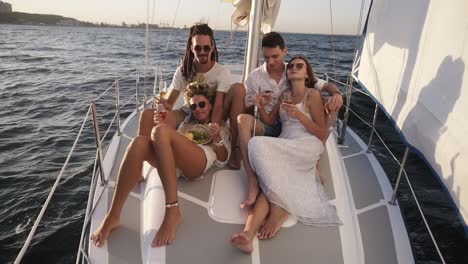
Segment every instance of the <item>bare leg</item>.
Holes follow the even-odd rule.
[[[250,254],[253,250],[253,240],[256,233],[265,219],[268,214],[269,208],[269,203],[263,193],[260,193],[256,202],[252,209],[249,212],[245,226],[243,231],[232,236],[231,239],[231,244],[239,249],[245,253]]]
[[[267,220],[265,224],[261,230],[258,235],[259,239],[267,239],[274,237],[280,229],[283,223],[287,220],[289,213],[278,205],[272,203],[270,209],[270,213]]]
[[[237,83],[232,85],[227,94],[224,104],[224,112],[229,114],[230,123],[231,143],[231,154],[228,163],[229,167],[236,170],[240,169],[240,161],[237,155],[236,147],[237,147],[238,136],[237,117],[245,111],[245,88],[243,84]]]
[[[244,167],[246,173],[248,177],[248,194],[246,200],[241,204],[241,208],[254,204],[256,199],[259,192],[259,186],[258,179],[256,175],[251,166],[248,155],[248,151],[247,147],[249,141],[252,137],[254,122],[254,117],[248,114],[242,114],[238,116],[239,140],[242,160]],[[257,128],[256,130],[257,134],[263,134],[263,127],[260,122],[257,122]]]
[[[143,161],[149,161],[153,166],[157,163],[154,159],[155,154],[152,147],[150,137],[138,136],[129,144],[126,153],[121,164],[115,189],[111,207],[108,213],[98,229],[92,234],[91,239],[95,245],[99,247],[103,245],[108,238],[111,231],[120,225],[120,215],[126,200],[132,190],[137,183],[142,172]]]
[[[166,203],[171,204],[177,202],[177,184],[176,167],[181,168],[186,177],[194,178],[201,176],[205,168],[207,161],[204,152],[201,148],[185,137],[180,134],[175,130],[166,125],[160,125],[153,129],[152,135],[153,147],[157,155],[158,171],[163,187],[165,194]],[[163,221],[152,243],[153,248],[171,244],[175,237],[177,229],[182,219],[179,207],[166,208]]]

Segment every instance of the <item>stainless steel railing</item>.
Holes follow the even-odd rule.
[[[67,168],[75,149],[90,115],[92,116],[94,127],[96,146],[96,154],[91,182],[90,193],[88,197],[88,203],[85,216],[85,223],[83,226],[77,257],[77,263],[86,260],[89,264],[89,258],[86,253],[87,238],[86,237],[86,230],[89,225],[91,217],[90,217],[94,211],[93,202],[95,189],[98,181],[97,177],[99,176],[101,185],[107,185],[107,179],[102,165],[103,159],[103,155],[102,144],[116,120],[118,124],[117,128],[120,137],[120,110],[128,104],[132,100],[136,99],[136,107],[138,112],[140,108],[138,101],[138,96],[133,96],[124,104],[120,106],[120,81],[129,77],[130,76],[136,76],[136,92],[138,95],[139,74],[135,71],[130,74],[114,81],[114,83],[98,96],[90,102],[86,116],[82,122],[81,127],[76,137],[73,145],[65,161],[59,174],[46,199],[24,244],[16,258],[14,263],[20,263],[24,256],[35,234],[37,228],[53,196],[62,176]],[[105,133],[101,140],[100,136],[96,107],[96,101],[102,98],[102,96],[109,92],[111,88],[115,88],[116,98],[116,112]],[[99,199],[102,195],[101,192]]]
[[[433,232],[428,224],[425,216],[406,171],[404,168],[406,163],[410,148],[406,147],[401,163],[396,157],[394,153],[390,149],[378,132],[375,127],[377,119],[379,106],[376,102],[375,107],[372,124],[370,124],[362,118],[359,114],[352,110],[350,106],[351,96],[352,92],[358,92],[369,97],[369,94],[353,86],[351,81],[350,84],[341,82],[328,76],[328,74],[323,74],[327,82],[331,81],[345,87],[345,95],[347,99],[345,107],[346,108],[344,117],[338,131],[338,144],[344,144],[344,136],[346,132],[347,123],[349,116],[349,112],[353,114],[367,126],[371,128],[371,133],[368,141],[366,153],[370,153],[371,151],[372,141],[375,134],[379,140],[398,165],[399,166],[399,170],[392,197],[389,202],[389,204],[395,206],[402,175],[404,175],[424,223],[439,256],[442,262],[445,263],[444,258],[433,235]]]

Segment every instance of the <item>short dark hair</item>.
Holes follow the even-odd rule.
[[[279,46],[279,48],[283,50],[285,47],[285,42],[282,36],[277,32],[269,32],[263,36],[262,43],[262,47],[274,48],[278,46]]]
[[[218,62],[218,53],[214,36],[213,30],[206,24],[196,24],[189,28],[189,33],[187,41],[185,53],[182,66],[182,75],[186,81],[191,81],[195,74],[193,66],[194,55],[191,50],[192,44],[192,38],[196,35],[206,35],[210,37],[212,44],[214,48],[210,60]]]

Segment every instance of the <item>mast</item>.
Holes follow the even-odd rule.
[[[264,0],[252,0],[251,11],[250,13],[249,24],[247,39],[246,52],[244,67],[243,81],[246,80],[250,72],[258,66],[260,34],[262,22]]]

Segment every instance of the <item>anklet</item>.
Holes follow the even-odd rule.
[[[168,203],[164,206],[167,208],[178,207],[179,205],[177,200],[176,202],[172,203]]]

